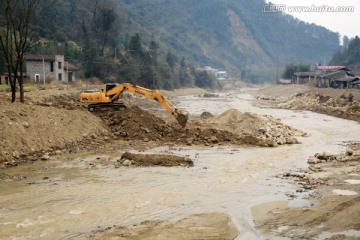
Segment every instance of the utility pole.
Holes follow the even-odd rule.
[[[43,80],[45,86],[45,69],[44,56],[43,57]]]

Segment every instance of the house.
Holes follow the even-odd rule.
[[[211,66],[207,66],[203,69],[209,73],[213,74],[216,78],[216,79],[220,80],[224,80],[228,78],[228,74],[227,71],[221,71],[217,69],[211,67]]]
[[[77,70],[77,68],[71,64],[65,61],[63,55],[38,55],[30,54],[25,57],[26,64],[26,71],[28,75],[30,80],[34,82],[43,82],[47,81],[56,80],[62,82],[66,82],[66,83],[75,81],[75,73]]]
[[[350,88],[357,87],[355,82],[358,78],[350,72],[352,71],[346,67],[342,67],[342,68],[327,70],[318,73],[316,86],[318,87],[322,87],[343,88]]]
[[[8,85],[10,84],[9,79],[9,74],[7,73],[4,73],[0,74],[0,85]],[[25,82],[28,78],[27,74],[25,73],[23,73],[23,78]],[[12,76],[13,77],[15,77],[13,73]],[[20,73],[17,74],[20,75]]]
[[[303,84],[314,85],[316,81],[316,73],[314,72],[295,72],[293,75],[292,82],[295,84]]]
[[[356,76],[351,73],[351,70],[343,66],[316,66],[315,71],[309,72],[295,72],[292,79],[292,83],[297,84],[303,84],[315,86],[321,88],[325,88],[329,87],[336,88],[360,88],[360,82],[359,80],[360,76]]]
[[[215,75],[218,80],[222,80],[227,79],[227,71],[217,71],[216,70]]]

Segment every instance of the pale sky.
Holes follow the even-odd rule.
[[[271,2],[275,4],[286,4],[286,13],[289,14],[306,22],[313,23],[323,26],[335,32],[339,33],[343,36],[345,35],[351,38],[355,37],[356,35],[360,37],[360,0],[266,0],[266,2]],[[353,8],[353,12],[325,12],[328,10],[320,10],[323,9],[334,9],[339,6],[343,7],[344,6]],[[311,12],[302,11],[298,8],[299,12],[290,12],[289,9],[294,6],[305,6],[312,7],[312,9],[318,9]]]

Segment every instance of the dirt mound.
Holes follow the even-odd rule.
[[[115,138],[127,140],[141,140],[146,142],[151,141],[159,141],[165,143],[179,144],[196,145],[204,145],[209,146],[215,144],[220,144],[225,142],[229,144],[235,144],[239,145],[246,144],[266,146],[268,142],[249,136],[240,136],[229,131],[212,128],[208,128],[200,126],[195,126],[189,122],[187,128],[182,128],[178,123],[168,123],[152,114],[137,107],[132,107],[113,112],[96,112],[95,114],[102,118],[107,126],[109,127],[112,134]]]
[[[194,165],[193,161],[188,157],[184,157],[171,155],[157,154],[137,154],[126,152],[121,156],[121,161],[120,163],[124,166],[128,166],[132,165],[137,166],[165,166],[169,167],[170,166],[186,166],[190,167]]]
[[[1,103],[0,120],[0,162],[15,160],[20,159],[21,156],[32,154],[41,151],[49,152],[64,148],[69,144],[73,145],[80,144],[86,141],[95,141],[108,133],[101,120],[85,111],[75,110],[70,110],[15,103]]]
[[[295,129],[270,116],[264,115],[259,115],[251,113],[242,113],[235,109],[231,109],[210,120],[212,122],[220,125],[225,129],[241,136],[252,136],[261,139],[265,139],[269,140],[275,144],[281,145],[284,144],[291,144],[298,143],[297,139],[293,136],[305,136],[307,133]]]
[[[251,134],[256,133],[258,129],[264,125],[263,120],[257,115],[246,112],[247,113],[242,113],[237,110],[233,109],[231,109],[227,111],[216,117],[213,121],[214,122],[230,128],[235,130],[237,133],[242,134]]]
[[[173,126],[168,125],[163,120],[148,112],[137,107],[129,107],[131,108],[121,109],[117,111],[113,111],[109,112],[105,111],[99,111],[95,113],[95,114],[103,119],[106,125],[110,127],[111,131],[114,136],[119,137],[130,139],[145,140],[156,140],[162,137],[166,134],[174,131]]]

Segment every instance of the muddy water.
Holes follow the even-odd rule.
[[[64,156],[45,162],[37,162],[33,165],[10,169],[6,173],[12,175],[21,175],[24,171],[27,178],[20,180],[9,180],[0,182],[0,239],[82,239],[91,231],[115,225],[128,225],[155,219],[175,221],[195,213],[220,212],[230,215],[242,234],[237,239],[261,239],[254,230],[250,208],[255,205],[269,201],[280,201],[287,200],[286,193],[294,193],[294,188],[287,181],[275,178],[276,174],[295,168],[305,167],[308,156],[320,151],[338,152],[344,150],[343,142],[351,140],[360,141],[356,133],[360,132],[360,124],[310,112],[267,109],[258,109],[251,105],[252,97],[246,93],[221,93],[219,98],[207,99],[194,96],[179,97],[179,106],[185,108],[193,116],[200,115],[204,110],[216,114],[221,113],[231,108],[262,114],[269,114],[279,118],[285,123],[310,133],[310,137],[300,139],[304,144],[274,148],[232,148],[221,146],[210,148],[175,147],[171,148],[159,147],[148,151],[149,153],[170,152],[179,155],[190,155],[196,165],[192,168],[114,168],[113,163],[123,150],[107,155],[90,155]]]

